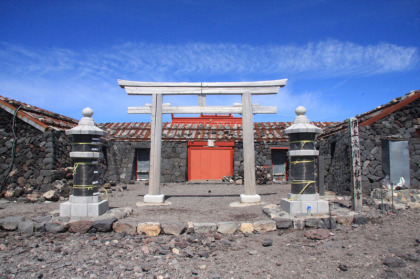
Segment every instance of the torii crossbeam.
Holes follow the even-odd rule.
[[[277,112],[276,107],[262,107],[256,104],[252,105],[252,95],[278,94],[279,88],[286,85],[287,79],[264,81],[250,82],[214,82],[192,83],[150,82],[145,82],[118,80],[120,87],[124,88],[129,95],[152,95],[152,105],[147,105],[143,107],[128,107],[128,113],[141,114],[151,114],[151,137],[150,160],[149,185],[149,193],[144,196],[144,203],[164,203],[164,196],[160,190],[161,152],[162,114],[167,113],[187,114],[198,113],[231,113],[242,114],[243,143],[244,157],[244,174],[245,194],[240,194],[240,199],[242,203],[256,203],[261,201],[261,197],[256,193],[255,180],[255,156],[254,145],[253,114],[272,114]],[[162,104],[162,95],[199,95],[199,106],[172,106],[168,104]],[[205,106],[205,95],[242,95],[242,104],[235,104],[232,106]]]

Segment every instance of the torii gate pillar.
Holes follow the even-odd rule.
[[[161,151],[162,113],[173,113],[177,114],[182,113],[190,114],[201,113],[233,113],[242,114],[243,141],[244,159],[244,175],[245,193],[240,195],[240,199],[242,203],[257,203],[261,201],[261,197],[256,193],[255,178],[254,124],[253,121],[253,114],[260,113],[270,114],[278,112],[276,107],[262,107],[252,104],[252,94],[276,94],[280,88],[286,85],[288,79],[255,82],[226,82],[204,83],[176,83],[142,82],[118,80],[119,85],[126,90],[127,93],[133,95],[152,95],[152,106],[136,107],[128,107],[128,113],[152,114],[151,131],[150,165],[149,182],[149,193],[143,197],[145,203],[164,203],[164,196],[160,191],[161,161]],[[161,104],[163,95],[199,95],[199,106],[182,106],[180,107]],[[211,107],[205,105],[205,95],[242,95],[242,104],[231,106],[219,106]]]
[[[255,161],[254,138],[254,128],[252,106],[252,98],[251,94],[242,94],[242,108],[243,106],[242,120],[243,138],[244,174],[245,194],[241,194],[240,197],[241,203],[255,203],[261,201],[261,197],[256,193],[255,178]]]
[[[150,154],[149,187],[149,193],[144,196],[144,203],[164,203],[164,195],[160,191],[161,164],[161,152],[162,118],[162,94],[153,94],[152,97],[152,106],[151,115],[152,119],[151,124],[151,141]]]

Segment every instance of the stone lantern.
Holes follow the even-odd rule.
[[[293,123],[289,128],[285,129],[283,133],[289,136],[290,149],[288,153],[290,160],[290,171],[289,178],[291,185],[291,191],[286,199],[281,199],[281,205],[284,210],[291,214],[303,214],[324,213],[328,212],[328,202],[324,200],[320,200],[316,188],[315,170],[316,160],[319,154],[315,147],[315,139],[316,135],[321,133],[323,130],[310,123],[308,118],[305,115],[306,109],[300,105],[295,111],[297,115]]]
[[[72,136],[72,151],[69,156],[74,160],[73,181],[73,192],[68,201],[61,204],[60,209],[60,216],[81,217],[96,217],[105,213],[109,209],[108,200],[101,200],[99,193],[99,160],[102,156],[101,149],[101,137],[107,133],[96,126],[92,117],[94,111],[90,108],[85,108],[82,112],[84,116],[79,122],[78,126],[66,131],[66,134]]]

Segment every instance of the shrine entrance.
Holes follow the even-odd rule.
[[[255,203],[261,201],[261,197],[256,193],[255,180],[255,154],[254,147],[253,114],[275,114],[277,110],[276,106],[266,107],[261,107],[256,104],[252,105],[252,95],[278,94],[279,88],[286,85],[287,79],[280,80],[251,82],[225,82],[191,83],[149,82],[145,82],[118,80],[119,85],[130,95],[152,95],[152,105],[146,105],[143,107],[128,107],[128,113],[138,114],[151,114],[151,136],[149,186],[149,194],[144,196],[144,203],[164,203],[164,196],[160,190],[161,156],[162,113],[175,114],[242,114],[243,143],[244,157],[244,175],[245,193],[240,195],[240,199],[242,203]],[[206,95],[241,95],[242,99],[242,103],[231,106],[206,106]],[[162,104],[162,99],[163,95],[198,95],[198,106],[172,106],[169,104]]]
[[[210,142],[210,147],[208,142],[194,142],[188,144],[188,180],[221,180],[225,176],[233,176],[233,170],[234,142]]]

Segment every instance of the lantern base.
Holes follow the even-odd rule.
[[[101,198],[98,196],[70,196],[69,202],[65,202],[60,205],[60,216],[65,217],[97,217],[105,213],[109,208],[108,200],[101,201]]]
[[[282,209],[292,215],[299,214],[306,214],[310,215],[315,214],[324,214],[329,212],[329,205],[327,201],[320,199],[318,193],[314,194],[302,194],[294,198],[297,195],[289,193],[288,195],[288,199],[281,199],[281,205]],[[293,200],[289,200],[293,198]]]

